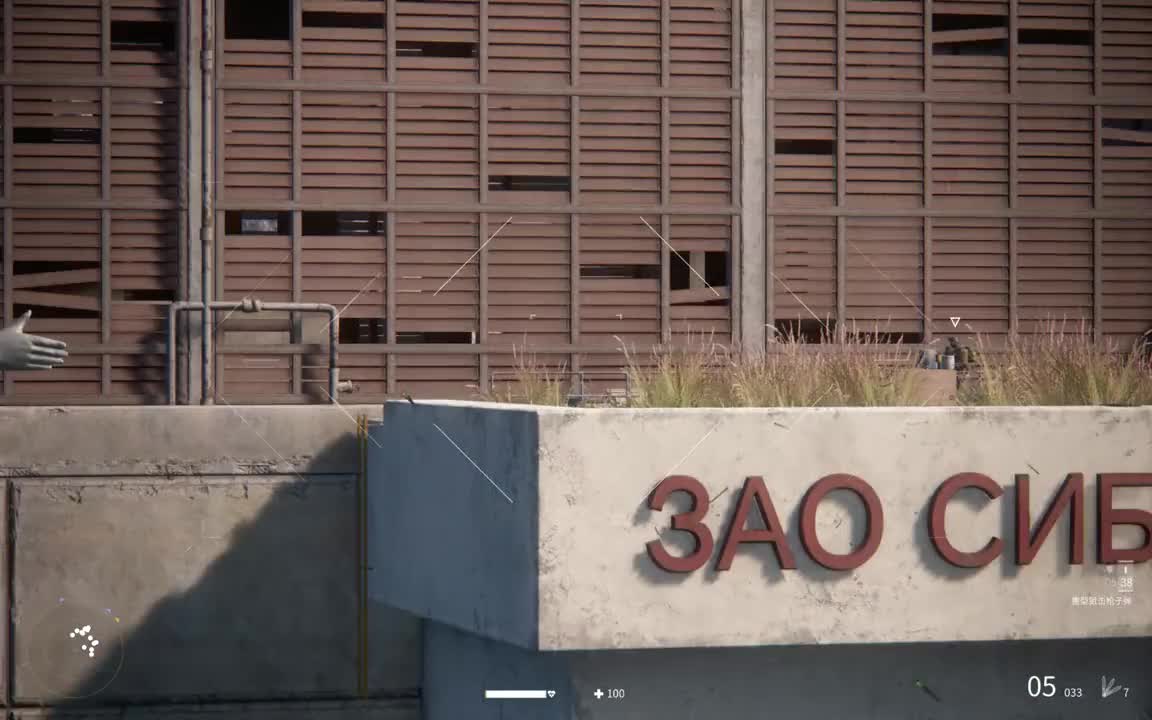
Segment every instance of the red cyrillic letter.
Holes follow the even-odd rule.
[[[993,537],[982,550],[974,553],[966,553],[958,550],[948,541],[945,525],[945,516],[947,504],[956,493],[967,487],[974,487],[980,489],[991,499],[998,499],[1003,493],[1003,488],[988,477],[978,473],[961,473],[950,478],[938,488],[931,502],[929,520],[929,532],[932,542],[940,555],[948,562],[958,567],[973,568],[986,566],[999,556],[1004,542],[999,537]]]
[[[680,491],[688,493],[692,498],[692,505],[689,511],[672,516],[671,529],[690,533],[693,537],[696,547],[692,553],[684,557],[674,556],[664,548],[661,540],[654,540],[646,544],[648,554],[655,565],[668,572],[691,573],[706,564],[714,549],[714,540],[710,529],[700,521],[707,513],[709,506],[709,498],[706,490],[698,480],[690,476],[668,476],[654,489],[648,503],[650,509],[660,511],[670,494]]]
[[[1084,529],[1084,479],[1081,473],[1072,473],[1067,476],[1058,493],[1041,517],[1040,523],[1035,531],[1031,531],[1030,508],[1030,479],[1028,474],[1015,475],[1016,499],[1016,564],[1029,565],[1035,557],[1062,513],[1071,505],[1072,511],[1070,522],[1070,564],[1078,565],[1083,563]]]
[[[811,487],[803,499],[801,509],[801,541],[809,555],[823,567],[834,570],[850,570],[859,567],[875,553],[882,539],[884,524],[882,505],[873,488],[860,478],[845,474],[833,474],[823,478]],[[830,553],[820,544],[816,531],[816,510],[824,497],[835,490],[849,490],[856,494],[863,502],[866,514],[864,540],[860,547],[850,553],[843,555]]]
[[[771,543],[781,568],[786,569],[795,569],[795,560],[788,545],[785,531],[779,520],[762,477],[750,476],[746,480],[741,492],[737,507],[733,515],[716,567],[717,572],[729,570],[739,545],[743,543]],[[765,524],[765,529],[749,529],[745,527],[754,500]]]
[[[1118,486],[1141,487],[1152,486],[1152,474],[1120,473],[1098,474],[1098,563],[1109,564],[1125,561],[1137,563],[1145,562],[1152,558],[1152,514],[1145,510],[1113,508],[1113,489]],[[1118,549],[1113,547],[1113,529],[1114,525],[1133,525],[1141,527],[1144,533],[1144,541],[1141,546],[1131,549]]]

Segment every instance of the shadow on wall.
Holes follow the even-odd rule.
[[[231,531],[228,546],[187,590],[167,595],[140,618],[124,618],[134,628],[123,636],[123,654],[105,652],[78,686],[53,688],[55,696],[42,700],[53,707],[47,717],[84,717],[77,709],[142,702],[200,702],[356,698],[358,686],[358,637],[355,475],[331,475],[335,463],[356,457],[355,437],[350,434],[312,459],[308,469],[327,468],[327,473],[265,487],[268,498],[250,519]],[[416,619],[381,605],[370,605],[369,695],[379,698],[416,698],[420,681],[420,628]],[[204,509],[249,499],[248,479],[255,498],[258,478],[237,477],[235,483],[209,491],[199,486],[174,499],[177,512],[196,513],[191,497],[202,491],[228,493]],[[182,539],[174,553],[170,538],[160,538],[144,553],[163,553],[162,563],[181,563]],[[137,587],[148,588],[145,579],[133,578]],[[40,637],[35,625],[25,635]]]

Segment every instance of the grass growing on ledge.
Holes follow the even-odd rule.
[[[1090,328],[1083,324],[1069,328],[1065,322],[1048,321],[1038,333],[1010,338],[1003,349],[996,353],[982,352],[988,358],[975,382],[965,385],[960,396],[962,403],[970,405],[1073,406],[1118,405],[1152,405],[1152,368],[1136,349],[1126,351],[1114,342],[1096,343]]]
[[[659,345],[643,355],[624,347],[629,396],[624,406],[642,408],[737,407],[890,407],[923,405],[914,366],[918,348],[878,343],[872,334],[849,334],[842,344],[827,336],[816,343],[785,336],[768,351],[742,353],[712,341],[710,336],[691,337],[675,345]],[[960,404],[978,406],[1014,405],[1023,406],[1152,405],[1152,366],[1136,352],[1125,352],[1115,344],[1096,344],[1089,329],[1051,322],[1036,334],[1011,338],[1003,348],[988,348],[981,339],[977,344],[983,365],[962,383],[958,395]],[[487,395],[488,400],[562,406],[568,402],[571,375],[563,369],[540,366],[533,355],[518,354],[512,380],[504,384],[502,392]]]

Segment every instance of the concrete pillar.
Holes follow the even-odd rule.
[[[765,140],[765,3],[761,0],[741,0],[741,49],[740,86],[742,91],[741,114],[741,194],[740,198],[742,235],[740,264],[741,270],[740,296],[732,301],[739,304],[741,324],[739,334],[742,346],[748,350],[764,349],[767,318],[765,303],[767,283],[765,216],[765,173],[766,163]]]
[[[183,234],[185,266],[182,270],[184,283],[182,300],[199,301],[203,299],[202,276],[203,249],[200,235],[202,222],[201,209],[203,201],[202,184],[202,145],[204,141],[202,121],[202,77],[201,66],[203,6],[200,0],[189,0],[184,6],[186,64],[188,75],[188,82],[184,97],[187,146],[184,153],[186,165],[184,176],[186,205]],[[179,335],[181,348],[176,348],[177,356],[173,361],[178,362],[183,376],[184,402],[191,405],[200,404],[202,395],[201,357],[202,351],[200,313],[182,313],[178,320],[184,329]]]

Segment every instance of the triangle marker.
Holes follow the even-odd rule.
[[[952,316],[949,318],[953,327],[954,328],[958,327],[961,317],[957,316]]]

